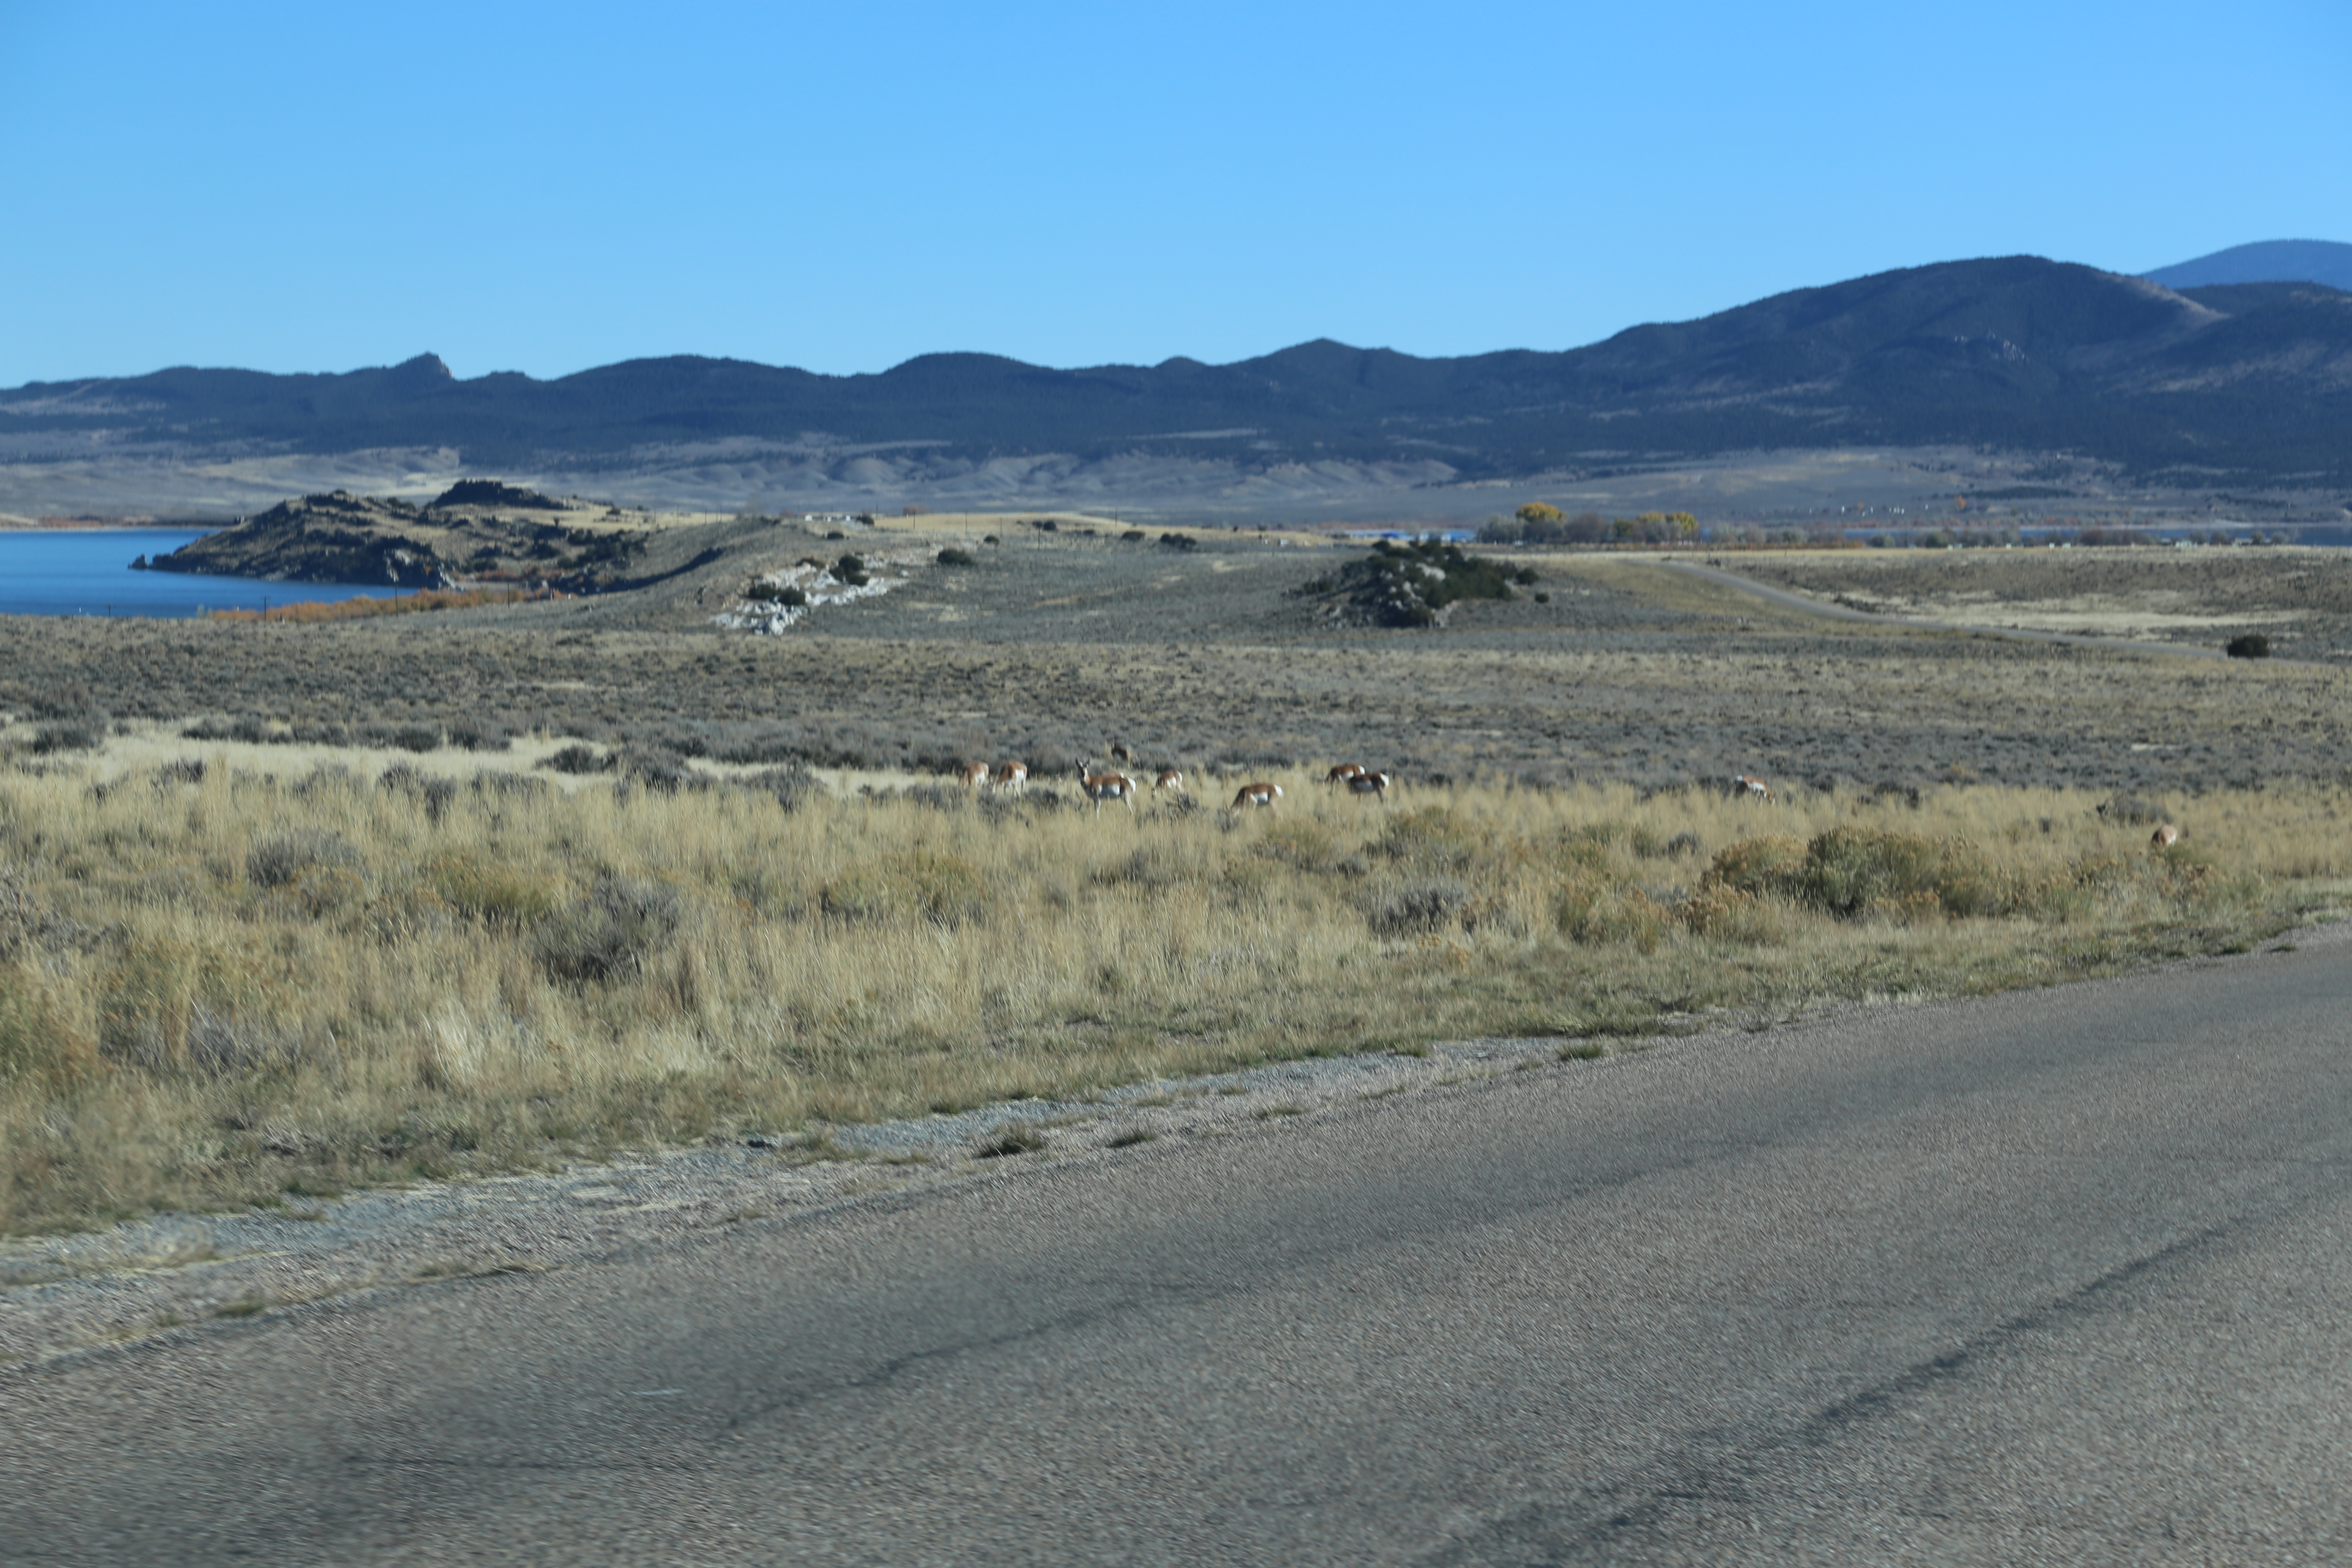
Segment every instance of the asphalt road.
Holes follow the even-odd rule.
[[[2335,943],[2095,984],[1947,1005],[1880,1008],[1765,1035],[1713,1037],[1378,1101],[1219,1138],[1157,1143],[724,1232],[561,1274],[455,1281],[249,1320],[0,1376],[0,1558],[12,1562],[1313,1563],[2295,1563],[2352,1559],[2352,947]]]

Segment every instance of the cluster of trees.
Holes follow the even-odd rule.
[[[1790,544],[1840,545],[1858,542],[1845,528],[1832,523],[1768,528],[1752,524],[1713,524],[1703,528],[1689,512],[1644,512],[1633,517],[1606,518],[1591,510],[1570,516],[1548,503],[1533,502],[1520,507],[1511,518],[1491,517],[1477,532],[1481,543],[1549,545],[1629,543],[1655,545],[1697,541],[1722,547]],[[2069,519],[2064,526],[2021,528],[2018,524],[1876,531],[1858,541],[1874,548],[1981,548],[2051,544],[2113,546],[2171,542],[2141,528],[2094,525],[2074,526]],[[2250,537],[2218,530],[2182,536],[2209,544],[2229,544]],[[2269,542],[2263,534],[2254,533],[2252,542]]]
[[[2112,547],[2170,543],[2172,540],[2140,528],[2092,525],[2079,528],[2037,529],[2029,533],[2013,525],[1994,529],[1942,529],[1911,532],[1881,532],[1869,535],[1866,543],[1875,548],[1987,548],[2024,544]],[[2241,535],[2213,529],[2200,535],[2193,531],[2179,536],[2189,542],[2226,546],[2248,539],[2256,543],[2270,542],[2263,534]]]
[[[1647,511],[1632,517],[1607,518],[1590,510],[1570,516],[1549,503],[1529,502],[1510,517],[1490,517],[1478,531],[1478,542],[1496,544],[1555,545],[1630,543],[1656,545],[1702,540],[1716,546],[1784,544],[1847,545],[1856,542],[1844,527],[1832,523],[1768,529],[1753,524],[1712,524],[1703,529],[1692,513]],[[1874,548],[1990,548],[2023,545],[2070,544],[2098,547],[2171,542],[2141,528],[2096,525],[2075,526],[2070,518],[2058,527],[2006,525],[1877,531],[1860,541]],[[2217,530],[2181,536],[2216,546],[2240,542],[2270,542],[2262,533],[2247,535]]]
[[[1549,503],[1531,502],[1520,507],[1511,519],[1492,518],[1480,529],[1478,537],[1482,542],[1548,545],[1617,542],[1669,543],[1696,539],[1700,531],[1697,520],[1691,513],[1648,511],[1631,517],[1606,518],[1590,510],[1569,516]]]
[[[1866,543],[1873,548],[1903,547],[1927,548],[1988,548],[2016,545],[2024,542],[2021,531],[2015,525],[1999,528],[1928,530],[1916,532],[1877,532],[1867,535]]]

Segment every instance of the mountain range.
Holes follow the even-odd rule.
[[[1145,458],[1250,472],[1317,462],[1376,466],[1412,484],[1504,480],[1636,460],[1768,449],[1942,444],[2089,456],[2159,483],[2340,487],[2352,481],[2352,291],[2316,281],[2244,280],[2288,263],[2323,271],[2352,247],[2316,247],[2287,259],[2229,251],[2142,279],[2029,256],[1941,263],[1788,292],[1692,321],[1637,326],[1584,349],[1428,358],[1320,340],[1223,366],[1178,357],[1155,364],[1052,369],[985,354],[927,354],[879,374],[832,376],[732,360],[685,356],[632,361],[546,381],[510,372],[459,380],[434,355],[337,375],[177,368],[129,378],[30,384],[0,393],[0,466],[453,448],[467,471],[621,472],[682,453],[803,453],[836,469],[881,458],[941,473],[1055,454],[1079,465]]]

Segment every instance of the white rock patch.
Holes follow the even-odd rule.
[[[764,635],[780,635],[821,607],[881,595],[910,580],[908,569],[930,558],[920,551],[887,554],[857,554],[868,581],[855,585],[836,576],[832,566],[800,564],[761,574],[755,584],[798,590],[807,601],[800,605],[745,596],[713,619],[721,626]]]

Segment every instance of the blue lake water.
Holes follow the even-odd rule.
[[[203,535],[203,531],[159,529],[0,531],[0,614],[187,617],[213,609],[257,609],[297,602],[337,601],[361,595],[389,596],[398,592],[389,585],[295,583],[132,570],[129,563],[139,556],[166,553]]]

